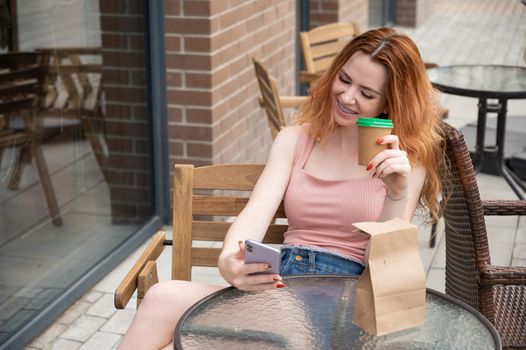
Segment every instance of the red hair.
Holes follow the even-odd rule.
[[[418,49],[415,44],[409,37],[390,28],[378,28],[366,32],[350,41],[339,53],[326,71],[311,87],[309,92],[310,98],[301,106],[296,119],[299,124],[310,123],[313,136],[323,140],[336,128],[333,115],[332,86],[341,69],[354,53],[360,51],[366,54],[374,61],[386,67],[387,79],[384,89],[390,116],[394,124],[394,133],[399,137],[401,149],[405,150],[411,163],[425,167],[428,176],[421,193],[420,204],[428,207],[434,218],[438,219],[439,207],[436,197],[440,189],[439,166],[443,157],[440,148],[441,137],[438,132],[438,123],[441,118],[437,93],[428,78],[425,66]]]

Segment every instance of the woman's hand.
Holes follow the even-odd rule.
[[[274,288],[282,288],[284,285],[280,276],[276,274],[265,273],[265,274],[250,275],[254,273],[267,271],[269,267],[267,263],[258,263],[244,264],[244,242],[238,242],[239,250],[231,252],[222,252],[219,258],[218,265],[220,273],[225,280],[233,286],[239,289],[247,291],[261,291]]]
[[[388,189],[388,197],[392,200],[400,200],[408,197],[409,181],[411,174],[411,167],[406,152],[399,149],[399,138],[395,135],[388,135],[377,140],[377,144],[388,144],[389,148],[377,154],[369,163],[367,170],[373,173],[372,176],[380,179],[384,182]]]

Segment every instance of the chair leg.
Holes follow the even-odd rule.
[[[107,150],[102,143],[101,140],[103,137],[103,133],[99,130],[96,127],[90,118],[90,116],[85,116],[81,119],[81,123],[83,130],[84,134],[88,140],[90,144],[98,164],[105,179],[108,181],[107,174],[108,158],[107,154]]]
[[[62,225],[62,220],[60,214],[59,207],[55,195],[51,180],[47,166],[40,145],[37,144],[32,147],[32,151],[36,166],[42,186],[44,193],[49,213],[53,223],[57,226]]]
[[[438,222],[434,221],[431,227],[430,237],[429,242],[429,246],[430,248],[434,248],[436,244],[437,227],[437,223]]]
[[[23,170],[25,164],[30,162],[31,158],[30,147],[26,144],[19,148],[17,151],[15,163],[8,185],[8,189],[15,190],[19,189],[19,185]]]

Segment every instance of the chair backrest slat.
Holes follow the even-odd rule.
[[[174,172],[174,196],[172,262],[172,278],[190,280],[192,266],[216,266],[221,244],[216,248],[211,248],[208,244],[204,247],[192,245],[194,241],[205,241],[218,243],[223,241],[232,221],[244,208],[264,166],[260,164],[227,164],[200,167],[195,168],[191,165],[176,165]],[[283,234],[287,229],[286,220],[282,220],[285,223],[272,223],[269,227],[263,242],[278,244],[283,243]],[[275,215],[277,219],[287,219],[282,202]],[[234,191],[237,195],[232,195],[229,191]],[[207,193],[201,194],[204,189]]]
[[[283,112],[276,81],[261,64],[260,62],[253,58],[253,62],[259,87],[260,87],[262,105],[265,109],[268,121],[271,131],[272,137],[275,138],[280,129],[286,125],[285,118]]]
[[[313,28],[313,29],[300,33],[300,40],[305,67],[306,72],[315,74],[323,72],[330,64],[334,58],[345,45],[353,38],[360,34],[360,30],[358,24],[354,23],[332,23]]]

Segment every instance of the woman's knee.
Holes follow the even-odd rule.
[[[190,282],[184,281],[175,281],[167,281],[154,284],[147,292],[144,297],[143,302],[152,303],[150,302],[159,303],[168,303],[172,302],[177,299],[177,295],[179,294],[183,295],[187,286]]]

